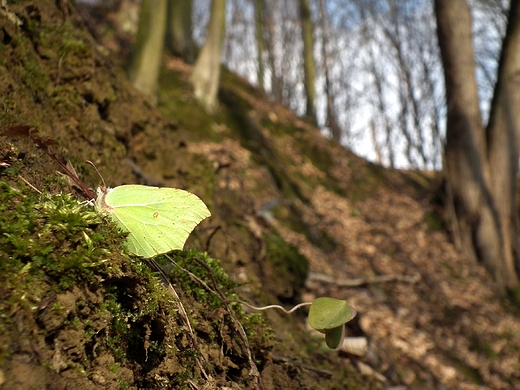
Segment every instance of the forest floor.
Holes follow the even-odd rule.
[[[366,351],[332,351],[325,348],[322,335],[311,332],[302,314],[290,316],[276,312],[265,312],[261,320],[236,312],[244,322],[264,389],[512,389],[520,387],[520,309],[509,300],[499,297],[486,270],[457,252],[444,221],[441,179],[436,173],[392,170],[367,162],[324,137],[317,128],[228,72],[223,73],[217,113],[209,116],[194,101],[188,79],[192,68],[176,58],[166,57],[157,108],[131,88],[121,68],[128,53],[126,37],[113,26],[115,17],[84,8],[79,15],[67,2],[23,1],[0,9],[0,128],[27,124],[59,142],[56,151],[70,160],[84,181],[94,188],[100,181],[84,161],[93,160],[111,186],[130,183],[159,184],[192,191],[207,203],[213,216],[201,224],[187,244],[217,259],[231,280],[241,284],[233,290],[256,306],[282,302],[286,307],[324,295],[347,300],[359,313],[347,326],[348,336],[367,339]],[[223,307],[197,301],[202,295],[186,282],[172,280],[190,314],[207,367],[195,356],[184,320],[170,320],[178,308],[162,294],[152,274],[138,262],[119,255],[97,265],[67,284],[68,272],[78,274],[77,265],[56,269],[32,252],[39,231],[30,231],[30,245],[16,247],[20,262],[11,266],[13,241],[3,241],[0,287],[0,389],[258,388],[251,366]],[[27,141],[0,137],[3,237],[8,237],[6,224],[17,225],[23,214],[10,217],[33,191],[21,182],[20,176],[45,193],[75,192],[69,185],[49,179],[57,176],[51,160]],[[44,228],[43,217],[24,210],[32,225]],[[35,196],[35,212],[45,211],[46,202]],[[73,254],[61,238],[54,250]],[[102,224],[98,221],[88,225],[93,238]],[[35,264],[40,264],[44,274],[34,273]],[[172,352],[162,346],[173,345]]]

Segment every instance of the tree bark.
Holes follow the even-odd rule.
[[[482,262],[492,274],[501,292],[518,287],[518,275],[515,266],[515,258],[518,254],[515,195],[516,191],[516,175],[518,168],[518,114],[513,114],[512,105],[518,102],[518,93],[508,84],[520,64],[518,57],[520,39],[511,33],[510,29],[518,29],[518,15],[511,14],[500,63],[498,80],[491,111],[491,119],[487,130],[483,127],[478,95],[472,35],[471,13],[466,0],[435,0],[439,44],[444,67],[447,104],[447,135],[445,151],[445,170],[457,221],[459,239],[466,253],[473,258]],[[518,12],[518,0],[512,0],[512,11]]]
[[[267,62],[270,72],[270,93],[272,98],[277,101],[281,102],[282,100],[283,91],[280,73],[281,72],[277,64],[275,50],[276,33],[275,28],[275,22],[273,19],[273,7],[269,7],[269,3],[266,3],[264,18],[265,30],[264,30],[266,37],[265,41]],[[265,2],[268,0],[261,0]]]
[[[264,35],[263,31],[264,19],[263,15],[264,11],[264,0],[255,0],[255,15],[256,31],[257,49],[258,73],[257,71],[258,85],[261,91],[265,91],[264,82],[264,68],[263,55],[265,48]]]
[[[315,97],[316,94],[315,89],[315,66],[313,52],[314,43],[313,40],[313,26],[310,9],[307,0],[300,0],[300,8],[302,27],[302,34],[304,46],[304,69],[305,89],[307,98],[306,107],[306,115],[310,117],[316,122]]]
[[[195,96],[201,105],[209,112],[213,112],[215,107],[220,77],[220,57],[225,31],[226,0],[212,0],[211,13],[207,31],[206,40],[197,59],[190,79],[193,86]]]
[[[322,35],[322,54],[323,66],[325,81],[325,87],[326,103],[327,103],[325,124],[330,128],[332,138],[339,143],[342,137],[342,131],[338,123],[334,104],[334,100],[330,78],[329,55],[328,57],[327,48],[331,35],[329,22],[324,3],[324,0],[319,0],[319,5],[321,25]]]
[[[168,14],[166,32],[166,44],[169,50],[175,55],[182,58],[187,64],[193,64],[195,60],[196,52],[195,44],[192,37],[192,14],[193,0],[168,0]]]
[[[128,76],[135,88],[155,100],[156,99],[157,85],[163,50],[166,21],[166,0],[141,0],[140,16],[137,35],[131,59],[127,69]]]
[[[488,160],[492,174],[490,183],[491,193],[496,205],[496,211],[500,224],[504,252],[502,273],[506,286],[513,288],[517,286],[519,282],[518,277],[520,249],[518,222],[518,210],[516,200],[520,138],[520,0],[511,0],[507,31],[503,43],[499,65],[498,76],[491,108],[490,117],[486,132],[488,143]]]

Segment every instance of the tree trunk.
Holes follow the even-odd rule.
[[[259,88],[263,91],[265,90],[264,85],[264,69],[263,56],[265,44],[264,43],[263,25],[264,25],[263,17],[264,7],[264,0],[255,0],[255,13],[256,33],[257,47],[258,67],[258,71],[257,75]]]
[[[518,210],[516,202],[518,166],[520,141],[520,0],[511,0],[507,31],[503,43],[498,72],[498,78],[495,88],[489,121],[486,131],[488,143],[488,159],[491,173],[491,180],[490,185],[492,197],[495,201],[497,216],[500,222],[503,249],[504,249],[501,271],[506,287],[515,288],[519,282],[518,277],[520,249],[518,221]]]
[[[334,99],[332,93],[332,87],[330,79],[329,57],[327,51],[328,43],[331,35],[329,22],[324,3],[324,0],[320,0],[319,4],[322,35],[322,54],[323,66],[325,81],[325,87],[326,103],[327,103],[325,124],[330,128],[332,138],[339,143],[342,137],[342,131],[338,123],[334,103]]]
[[[195,96],[201,105],[209,112],[213,112],[216,102],[217,95],[220,77],[220,59],[222,44],[225,32],[226,0],[212,0],[211,13],[207,31],[206,40],[197,59],[190,79],[193,86]]]
[[[270,93],[272,98],[277,101],[281,101],[282,97],[282,90],[280,80],[278,76],[279,71],[278,70],[274,51],[275,41],[275,31],[272,10],[266,5],[264,18],[266,38],[265,42],[266,46],[267,64],[270,70]]]
[[[512,90],[507,83],[520,64],[518,57],[520,39],[509,31],[518,23],[518,15],[511,14],[509,27],[504,43],[497,85],[491,111],[491,118],[486,135],[479,106],[472,36],[471,13],[465,0],[435,0],[439,44],[444,67],[447,105],[447,137],[445,151],[445,170],[454,208],[459,238],[463,248],[470,257],[482,261],[493,275],[501,292],[518,287],[518,277],[513,259],[517,254],[517,237],[515,197],[516,189],[516,176],[518,164],[517,117],[509,108],[518,101],[518,92]],[[515,11],[518,7],[518,0],[513,0],[512,6]]]
[[[140,16],[137,35],[131,59],[127,70],[128,76],[135,88],[155,100],[156,96],[159,73],[163,50],[166,21],[166,0],[141,0]]]
[[[313,52],[313,48],[314,44],[313,39],[313,27],[309,5],[307,0],[300,0],[300,7],[302,26],[302,34],[304,46],[304,51],[303,55],[304,61],[305,89],[307,98],[306,109],[306,115],[310,117],[315,121],[316,120],[315,99],[315,66]]]
[[[169,50],[175,55],[182,58],[187,64],[193,64],[195,60],[196,50],[192,35],[192,14],[193,0],[168,0],[168,14],[166,32],[166,44]]]

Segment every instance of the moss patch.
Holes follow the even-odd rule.
[[[277,232],[267,232],[264,237],[266,244],[266,259],[272,265],[268,269],[265,282],[272,286],[269,290],[274,290],[280,299],[288,301],[294,301],[298,298],[308,273],[308,261],[306,257],[299,253],[297,248],[285,242]]]

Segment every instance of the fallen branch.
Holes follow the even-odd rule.
[[[287,364],[303,368],[303,369],[314,372],[320,375],[328,378],[332,378],[333,374],[334,373],[328,370],[318,368],[307,364],[301,363],[297,361],[293,358],[288,357],[275,354],[272,354],[273,361],[283,362]]]
[[[366,284],[381,283],[391,282],[396,281],[414,284],[421,280],[421,275],[417,273],[413,275],[378,275],[352,279],[343,279],[334,277],[321,273],[309,272],[307,283],[320,283],[331,284],[340,287],[358,287]]]

